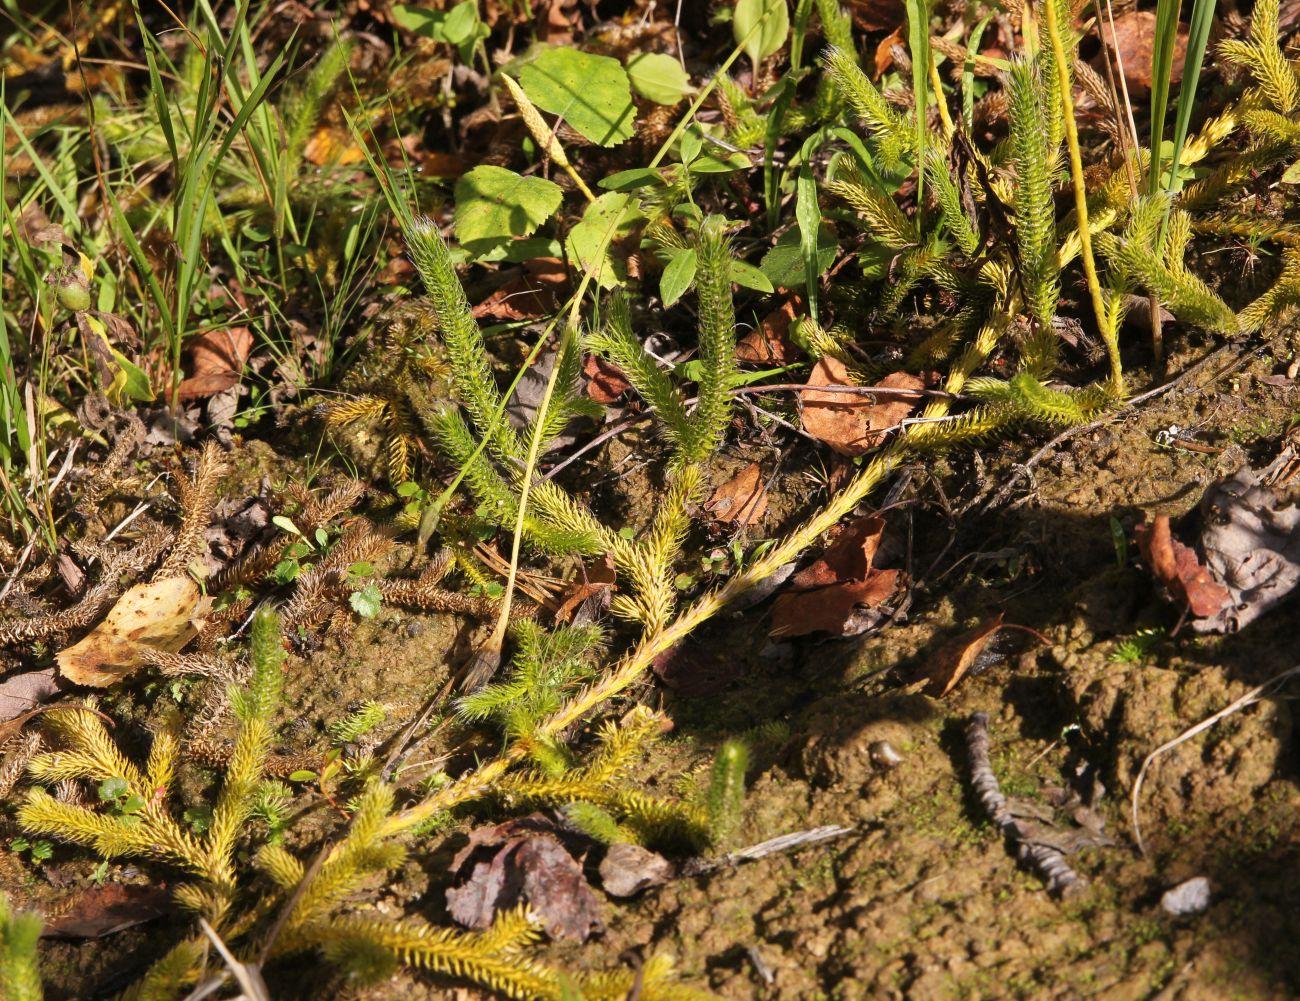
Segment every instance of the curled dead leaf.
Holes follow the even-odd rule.
[[[782,306],[766,314],[762,319],[759,326],[748,333],[736,346],[735,357],[741,361],[765,365],[786,365],[793,361],[800,350],[789,338],[789,328],[803,304],[802,298],[796,295],[787,300]]]
[[[1158,581],[1164,585],[1174,599],[1184,603],[1192,615],[1198,617],[1214,616],[1232,602],[1228,589],[1213,579],[1208,569],[1201,564],[1193,550],[1172,537],[1169,518],[1165,515],[1156,515],[1151,523],[1138,526],[1135,532],[1140,552]]]
[[[784,639],[815,633],[824,633],[844,637],[858,635],[883,623],[891,615],[885,605],[897,592],[906,580],[900,571],[873,567],[886,523],[878,514],[862,518],[843,528],[819,558],[790,579],[790,590],[778,596],[773,605],[770,634],[773,638]]]
[[[198,634],[202,617],[210,603],[192,577],[183,575],[132,586],[121,596],[102,622],[80,641],[60,652],[56,659],[61,675],[74,684],[92,687],[106,687],[131,674],[144,664],[144,648],[177,653]]]
[[[180,383],[176,393],[181,401],[187,401],[215,395],[237,384],[253,346],[253,334],[246,326],[205,331],[189,342],[192,374]]]
[[[631,387],[619,369],[593,353],[585,358],[582,371],[586,380],[585,391],[587,396],[598,403],[605,405],[613,404]]]
[[[953,690],[962,679],[1005,655],[1003,651],[996,649],[998,636],[1008,630],[1026,632],[1045,643],[1047,639],[1035,631],[1023,626],[1004,623],[1000,612],[995,618],[957,636],[944,645],[930,657],[917,679],[926,681],[925,693],[935,697],[944,697]]]

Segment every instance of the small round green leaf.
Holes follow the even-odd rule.
[[[628,61],[627,72],[632,86],[638,94],[659,104],[668,105],[676,104],[687,94],[693,91],[688,74],[677,60],[668,55],[660,53],[640,53]]]

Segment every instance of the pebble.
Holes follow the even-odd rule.
[[[1187,880],[1165,892],[1161,899],[1161,906],[1169,914],[1180,917],[1196,915],[1206,910],[1210,903],[1211,895],[1209,879],[1199,876]]]

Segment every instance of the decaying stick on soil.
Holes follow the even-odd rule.
[[[972,715],[966,729],[966,739],[971,768],[971,778],[981,804],[1008,841],[1015,848],[1018,859],[1032,866],[1047,882],[1048,890],[1053,896],[1064,897],[1084,889],[1084,880],[1069,866],[1060,850],[1030,840],[1030,832],[1022,822],[1013,816],[991,766],[990,755],[989,719],[986,713],[980,712]]]

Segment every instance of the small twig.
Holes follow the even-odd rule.
[[[200,928],[220,955],[248,1001],[271,1001],[269,991],[261,975],[258,964],[245,964],[235,957],[206,919],[199,917]]]
[[[966,737],[971,769],[971,779],[983,807],[1014,849],[1019,860],[1032,866],[1047,882],[1049,893],[1058,897],[1067,896],[1083,888],[1084,882],[1065,860],[1064,855],[1057,849],[1029,840],[1028,831],[1011,813],[991,765],[988,714],[981,712],[972,715],[966,729]]]
[[[1131,800],[1131,815],[1136,845],[1140,854],[1145,857],[1146,852],[1140,828],[1139,813],[1140,794],[1146,773],[1156,758],[1217,724],[1224,719],[1259,701],[1263,696],[1286,680],[1300,673],[1300,664],[1271,678],[1245,694],[1223,709],[1208,717],[1152,751],[1144,760],[1135,779]]]
[[[720,869],[760,859],[769,855],[791,851],[853,833],[854,828],[835,825],[827,825],[804,831],[784,834],[719,857],[707,859],[692,859],[684,863],[679,871],[679,876],[690,877],[701,875]]]

